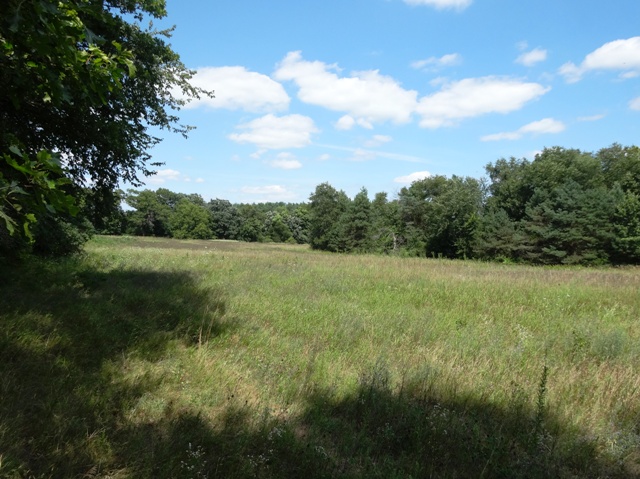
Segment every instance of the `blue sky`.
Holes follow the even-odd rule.
[[[382,190],[393,196],[411,181],[432,174],[483,177],[485,164],[504,157],[531,158],[545,146],[560,146],[594,152],[615,142],[625,145],[640,144],[640,3],[636,0],[367,0],[167,0],[168,16],[160,25],[177,27],[170,42],[188,67],[197,71],[194,84],[215,91],[216,98],[191,102],[180,114],[182,122],[198,127],[188,138],[162,132],[163,142],[152,150],[153,160],[165,162],[155,177],[148,178],[146,187],[201,194],[205,199],[222,198],[236,203],[270,201],[305,202],[319,183],[326,182],[352,196],[365,186],[371,196]]]

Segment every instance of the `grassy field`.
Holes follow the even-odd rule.
[[[316,253],[302,246],[98,237],[88,244],[80,258],[0,266],[0,478],[146,478],[497,477],[640,478],[640,270],[636,268],[604,269],[542,268],[469,262]]]

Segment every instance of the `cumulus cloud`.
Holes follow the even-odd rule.
[[[491,113],[507,113],[521,109],[525,104],[542,96],[550,90],[537,83],[524,82],[513,79],[488,76],[490,77],[470,78],[444,84],[440,91],[420,99],[417,111],[422,117],[419,125],[426,128],[437,128],[447,126],[454,126],[464,119],[471,118]]]
[[[319,61],[307,61],[302,58],[301,51],[289,52],[278,65],[273,77],[282,81],[292,81],[299,87],[298,98],[304,102],[347,114],[338,121],[337,128],[348,129],[357,124],[366,127],[371,124],[388,121],[399,123],[409,122],[416,105],[417,91],[403,89],[399,83],[390,77],[382,75],[376,70],[354,72],[349,76],[339,76],[340,70],[336,65],[328,65]]]
[[[418,171],[405,176],[396,177],[393,181],[397,183],[406,184],[410,184],[417,181],[430,177],[431,173],[428,171]]]
[[[215,98],[202,97],[187,104],[184,108],[194,108],[204,106],[212,108],[221,108],[233,110],[244,110],[252,112],[259,112],[282,111],[288,108],[290,100],[282,85],[264,74],[249,71],[245,68],[240,66],[226,66],[224,67],[206,67],[198,69],[191,82],[195,86],[210,90],[215,90]]]
[[[421,70],[425,69],[431,71],[435,71],[440,69],[440,68],[457,65],[461,63],[462,59],[461,55],[455,53],[451,54],[447,54],[440,57],[430,57],[426,59],[420,60],[415,61],[411,63],[411,67],[415,69]]]
[[[547,51],[540,48],[536,48],[528,52],[523,53],[516,59],[516,63],[518,63],[528,67],[532,66],[538,63],[546,60],[547,56]]]
[[[262,117],[238,126],[238,128],[246,131],[243,133],[235,133],[228,136],[231,140],[240,143],[250,143],[255,145],[260,149],[264,150],[273,149],[284,149],[305,147],[311,143],[311,135],[319,131],[311,118],[301,115],[295,114],[279,117],[272,114],[269,114]]]
[[[267,163],[274,168],[282,169],[287,170],[298,169],[302,167],[302,163],[295,158],[291,153],[283,152],[278,154],[275,159]]]
[[[567,129],[563,122],[550,118],[546,118],[544,119],[527,124],[515,131],[511,132],[505,132],[483,136],[480,140],[485,141],[514,140],[519,139],[528,134],[534,135],[545,134],[552,134],[559,133]]]
[[[352,117],[349,115],[344,115],[339,119],[335,125],[335,128],[339,130],[350,130],[356,124],[356,120]]]
[[[565,64],[560,68],[559,73],[565,77],[565,81],[569,83],[574,83],[582,79],[583,75],[590,71],[599,70],[618,70],[622,72],[620,77],[627,78],[634,77],[640,74],[640,36],[627,39],[616,40],[605,44],[587,55],[580,65],[569,62]]]
[[[356,124],[363,128],[368,129],[373,129],[373,125],[368,121],[362,118],[355,119],[349,115],[344,115],[336,122],[335,127],[338,130],[348,130],[352,129]]]
[[[181,179],[183,175],[179,171],[171,169],[164,169],[162,170],[158,170],[155,175],[152,176],[147,179],[147,182],[153,184],[163,184],[169,181],[177,181]]]
[[[288,190],[284,187],[280,185],[267,185],[263,186],[244,186],[239,190],[243,193],[252,196],[254,201],[286,201],[295,199],[296,194]]]
[[[421,6],[429,6],[433,7],[437,9],[453,9],[462,10],[468,7],[472,2],[472,0],[404,0],[404,2],[410,5]]]
[[[631,100],[629,103],[629,107],[631,110],[640,111],[640,97],[636,97],[636,98]]]

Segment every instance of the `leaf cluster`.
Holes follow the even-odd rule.
[[[193,74],[166,42],[172,30],[155,30],[151,22],[148,27],[141,26],[144,20],[164,17],[166,13],[164,0],[8,0],[0,4],[0,101],[0,224],[12,234],[20,223],[28,238],[30,225],[41,215],[74,212],[62,186],[71,184],[77,187],[89,184],[96,190],[113,191],[121,180],[139,186],[142,177],[154,173],[149,149],[161,140],[150,133],[150,128],[166,129],[186,135],[191,127],[179,124],[177,111],[189,98],[213,94],[188,84]]]

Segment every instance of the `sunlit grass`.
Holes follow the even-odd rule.
[[[346,256],[313,252],[302,246],[98,237],[80,259],[28,265],[6,273],[0,310],[3,384],[0,414],[0,477],[72,477],[90,473],[97,477],[373,477],[494,477],[609,476],[635,477],[640,455],[640,328],[640,271],[636,269],[548,268],[375,256]],[[545,368],[544,393],[539,389]]]

